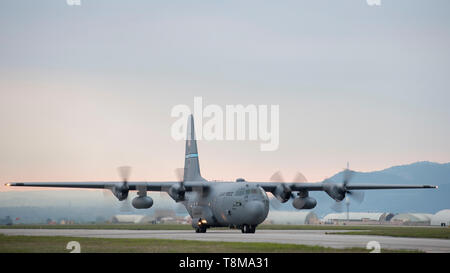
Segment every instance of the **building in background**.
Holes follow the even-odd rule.
[[[6,216],[5,218],[1,219],[0,220],[0,225],[12,225],[13,223],[13,222],[10,216]]]
[[[448,226],[446,227],[450,226],[450,209],[445,209],[438,212],[431,217],[431,220],[430,224],[434,226],[444,226],[442,227]]]
[[[420,213],[402,213],[395,215],[391,220],[392,224],[413,225],[430,225],[432,214]]]
[[[351,212],[347,213],[346,212],[342,213],[332,213],[325,216],[322,220],[323,223],[328,224],[338,224],[342,223],[357,224],[385,224],[389,222],[393,218],[394,214],[387,212],[384,213],[380,212]]]

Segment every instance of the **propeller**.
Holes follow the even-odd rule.
[[[343,172],[343,180],[341,185],[335,185],[334,190],[332,190],[330,195],[330,192],[327,192],[336,202],[330,207],[337,212],[343,212],[343,206],[345,197],[347,196],[353,200],[360,204],[364,201],[364,191],[358,191],[348,190],[347,187],[352,179],[354,175],[354,171],[350,170],[347,164],[347,168]]]
[[[269,200],[269,205],[270,203],[271,207],[277,210],[281,208],[281,203],[285,203],[286,202],[291,198],[295,198],[295,195],[293,194],[289,184],[285,182],[285,181],[280,171],[276,171],[271,177],[269,181],[281,183],[279,185],[272,196]],[[308,181],[307,180],[306,177],[302,174],[303,173],[297,172],[292,182],[304,183]]]
[[[132,211],[132,207],[128,198],[129,192],[128,180],[131,172],[131,167],[129,166],[122,166],[117,168],[119,175],[120,176],[122,180],[122,184],[120,186],[112,184],[106,185],[105,186],[103,192],[103,194],[105,198],[110,198],[113,194],[121,203],[120,211],[124,212],[128,212]]]
[[[184,172],[185,172],[184,168],[179,168],[175,169],[175,171],[176,174],[179,182],[177,186],[175,185],[172,186],[169,190],[169,194],[176,202],[183,201],[184,201],[185,197],[185,194],[186,190],[184,184]]]
[[[343,184],[346,194],[348,194],[348,196],[354,200],[359,203],[362,203],[364,199],[364,192],[362,191],[355,191],[347,190],[347,187],[354,175],[354,171],[350,170],[348,167],[344,170],[343,179]]]
[[[186,194],[186,190],[184,184],[184,175],[185,169],[183,168],[177,168],[173,170],[175,171],[174,172],[178,182],[178,184],[175,189],[170,186],[163,186],[161,191],[160,192],[160,197],[168,202],[170,206],[174,209],[176,213],[185,213],[186,211],[185,207],[179,202],[176,202],[175,206],[174,207],[172,206],[174,198],[170,198],[171,195],[176,195],[182,193],[180,194],[186,198],[186,196],[191,194],[190,192]]]
[[[331,207],[332,210],[336,212],[342,212],[343,210],[343,206],[344,202],[343,200],[341,201],[335,201]]]
[[[174,171],[178,181],[179,181],[179,189],[183,190],[184,191],[183,195],[186,195],[186,190],[184,184],[184,178],[185,168],[176,168]],[[174,209],[176,213],[185,213],[186,211],[185,207],[180,203],[178,202],[177,201]],[[166,195],[165,195],[166,197],[168,196]]]
[[[269,203],[272,208],[276,210],[279,210],[281,207],[281,203],[274,195],[270,193],[271,196],[269,198]]]
[[[181,213],[186,213],[186,208],[181,201],[194,201],[199,199],[203,194],[203,187],[193,187],[191,192],[186,190],[184,179],[185,168],[175,168],[174,172],[178,182],[178,185],[174,186],[164,186],[160,193],[160,197],[165,200],[170,200],[171,205],[174,199],[176,202],[174,209],[176,213],[183,214]],[[179,200],[176,200],[177,196],[183,198]]]
[[[122,185],[117,189],[121,194],[119,200],[122,201],[121,204],[120,211],[124,212],[128,212],[132,211],[132,206],[131,206],[129,198],[128,199],[129,193],[129,189],[128,182],[131,172],[131,167],[129,166],[122,166],[118,167],[118,173],[122,180]]]
[[[175,173],[179,182],[180,182],[179,187],[181,189],[184,191],[184,196],[185,200],[188,200],[193,202],[198,201],[202,196],[203,198],[203,187],[201,186],[193,186],[191,191],[186,192],[186,189],[184,183],[184,178],[185,168],[177,168],[176,170],[175,168]],[[182,205],[183,211],[185,211],[184,205],[183,207]]]
[[[177,181],[181,182],[179,183],[184,183],[184,177],[185,169],[183,168],[176,168],[174,171],[177,178]]]
[[[307,178],[302,174],[303,173],[297,172],[294,178],[293,182],[303,183],[307,183],[308,182]]]

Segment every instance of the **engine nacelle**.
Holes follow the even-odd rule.
[[[109,188],[115,197],[120,201],[121,201],[125,200],[128,196],[129,190],[128,185],[120,185],[122,186],[117,186],[109,187]]]
[[[342,201],[345,197],[345,191],[342,187],[342,186],[332,183],[326,182],[328,183],[324,183],[324,191],[332,198],[336,201]]]
[[[178,183],[171,186],[168,192],[169,196],[170,196],[177,202],[184,201],[185,199],[185,187]]]
[[[273,193],[274,195],[281,203],[285,203],[286,202],[290,199],[292,191],[291,192],[290,188],[285,185],[281,184],[279,184],[275,189],[274,193]]]
[[[137,197],[132,200],[132,204],[134,208],[139,209],[146,209],[150,208],[153,204],[153,200],[151,197],[147,196],[140,196],[142,197]]]
[[[294,208],[299,209],[310,209],[314,208],[317,204],[317,202],[314,198],[310,197],[295,197],[297,198],[294,198],[292,205],[293,203]]]

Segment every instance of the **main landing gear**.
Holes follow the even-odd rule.
[[[241,228],[242,233],[255,233],[256,227],[257,226],[244,224]]]

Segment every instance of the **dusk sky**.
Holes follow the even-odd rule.
[[[443,163],[450,161],[450,1],[381,0],[381,6],[369,6],[365,0],[293,1],[147,1],[81,0],[81,6],[68,6],[65,0],[38,1],[2,0],[0,6],[0,181],[87,181],[118,180],[116,166],[129,165],[133,167],[132,180],[162,181],[175,179],[174,170],[184,164],[184,142],[171,138],[171,126],[177,119],[170,116],[172,107],[183,104],[193,107],[194,97],[203,97],[203,104],[230,105],[280,105],[280,142],[278,151],[260,152],[260,141],[198,141],[201,172],[206,179],[233,180],[239,177],[254,181],[267,181],[275,171],[281,170],[289,181],[299,170],[311,181],[319,181],[340,171],[350,162],[350,167],[358,171],[371,171],[426,160]]]

